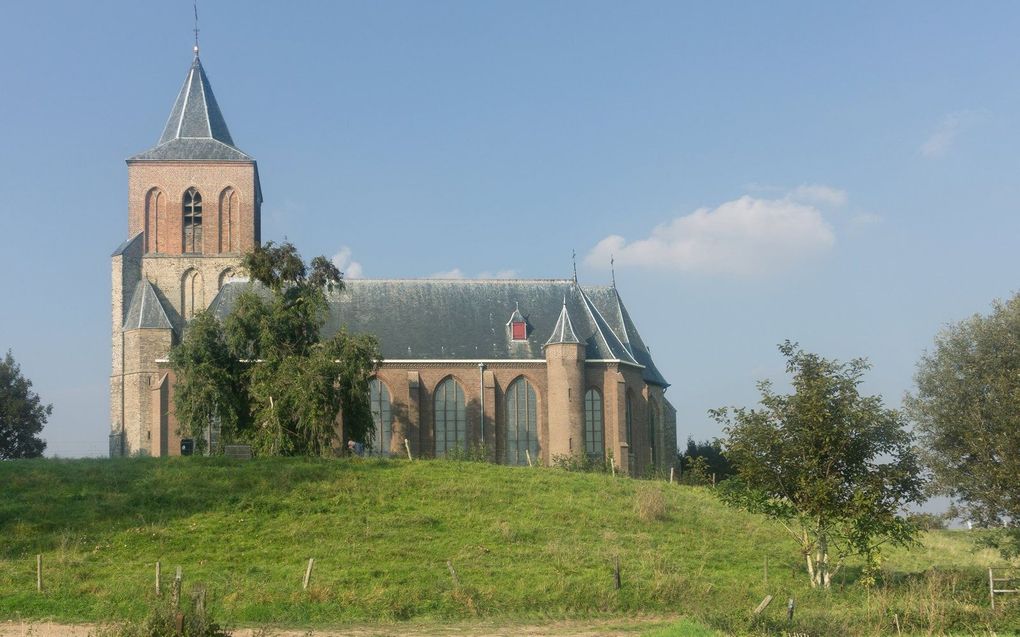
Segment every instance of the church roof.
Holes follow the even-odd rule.
[[[343,326],[353,333],[370,333],[378,336],[384,360],[544,360],[543,346],[557,335],[568,337],[572,331],[576,342],[584,343],[587,360],[613,360],[640,367],[647,383],[669,386],[656,367],[614,288],[607,286],[580,286],[572,280],[450,280],[432,279],[410,280],[376,280],[355,279],[345,281],[345,290],[329,296],[329,315],[323,331],[330,335]],[[209,309],[221,318],[227,314],[239,295],[252,285],[246,282],[232,282],[224,285]],[[527,341],[514,341],[504,319],[518,307],[528,326]],[[569,330],[559,322],[565,311],[568,315]]]
[[[566,305],[565,297],[562,309],[548,341],[544,345],[567,343],[580,343],[575,333]]]
[[[134,160],[194,160],[253,161],[251,157],[236,148],[214,95],[210,83],[197,53],[183,85],[174,104],[158,144],[154,147],[129,159]]]
[[[172,329],[172,325],[158,296],[152,285],[146,278],[136,285],[122,330],[145,329]]]

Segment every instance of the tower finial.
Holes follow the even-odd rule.
[[[195,42],[193,50],[196,58],[199,56],[199,30],[198,21],[197,0],[193,0],[194,18],[194,28]]]
[[[611,254],[611,266],[612,286],[615,290],[616,287],[615,274],[615,256]]]
[[[577,277],[576,258],[576,251],[572,249],[572,253],[573,275],[573,280],[576,285],[578,279]]]

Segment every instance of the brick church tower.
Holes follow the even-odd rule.
[[[260,242],[260,214],[262,198],[256,161],[235,146],[195,47],[194,59],[156,146],[128,159],[128,238],[112,255],[112,370],[110,388],[111,420],[110,452],[113,456],[136,454],[167,455],[178,436],[169,425],[169,380],[165,360],[173,343],[177,342],[188,319],[207,308],[224,283],[238,277],[240,257]]]

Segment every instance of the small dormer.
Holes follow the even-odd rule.
[[[515,304],[515,309],[506,325],[511,342],[521,342],[527,340],[527,321],[520,312],[519,308],[519,304]]]

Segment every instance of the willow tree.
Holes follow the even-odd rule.
[[[960,513],[980,526],[1007,526],[1006,532],[987,535],[987,540],[1009,557],[1020,554],[1020,486],[1017,479],[1020,474],[1020,294],[1004,302],[995,302],[989,315],[978,315],[946,327],[936,336],[934,349],[924,354],[917,366],[916,391],[908,395],[905,403],[909,414],[916,424],[923,447],[926,464],[932,469],[938,490],[952,497]]]
[[[268,243],[246,254],[242,263],[254,284],[240,295],[221,322],[203,314],[190,323],[182,342],[170,356],[178,379],[175,394],[175,406],[182,429],[194,433],[209,425],[209,413],[216,415],[235,439],[248,442],[262,455],[318,455],[329,451],[335,438],[337,414],[343,412],[345,433],[355,440],[365,440],[373,428],[369,403],[368,380],[380,357],[377,340],[369,335],[351,335],[343,329],[325,337],[323,328],[328,317],[328,294],[343,289],[342,273],[326,258],[319,256],[306,265],[293,245]],[[199,406],[190,403],[197,397]]]
[[[719,487],[726,503],[779,520],[800,546],[812,587],[827,588],[849,557],[856,555],[873,562],[882,544],[910,544],[916,530],[901,515],[905,506],[922,501],[923,479],[904,417],[896,410],[885,408],[879,396],[863,396],[858,390],[869,364],[861,358],[844,363],[807,353],[788,341],[778,347],[787,360],[786,369],[792,376],[793,394],[777,394],[769,381],[759,382],[760,408],[717,409],[710,412],[726,429],[725,452],[738,474]]]

